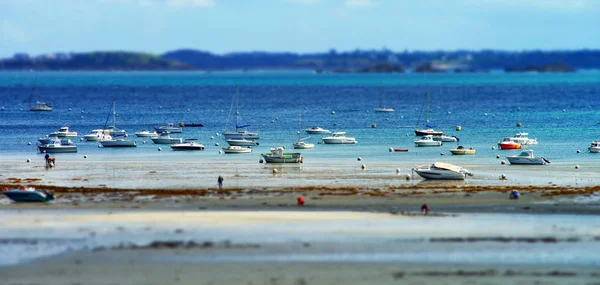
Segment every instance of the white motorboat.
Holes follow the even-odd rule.
[[[415,135],[418,136],[434,135],[439,136],[444,135],[444,131],[434,131],[433,126],[429,125],[429,116],[428,118],[429,112],[429,99],[430,95],[428,90],[426,93],[425,100],[426,109],[425,114],[426,129],[421,130],[417,129],[415,129]],[[418,126],[419,122],[417,122]],[[420,120],[420,115],[419,118]]]
[[[230,146],[226,147],[223,147],[222,149],[225,154],[237,154],[250,153],[252,152],[252,148],[248,147],[234,146]]]
[[[84,136],[84,140],[87,141],[98,141],[103,135],[103,130],[101,129],[93,129],[89,134],[85,134]]]
[[[528,137],[528,133],[520,132],[511,137],[510,139],[513,141],[522,145],[536,145],[537,143],[537,139],[535,138],[530,138]]]
[[[533,150],[524,150],[526,151],[522,151],[519,155],[512,156],[508,156],[506,157],[510,164],[514,164],[535,165],[543,165],[551,162],[544,157],[534,157],[533,152]]]
[[[382,96],[381,87],[379,87],[379,97],[380,105],[378,108],[374,108],[374,111],[377,112],[393,112],[396,110],[393,108],[389,107],[385,107],[383,104]]]
[[[255,141],[257,140],[243,139],[231,139],[229,138],[225,141],[231,146],[255,146],[259,145],[259,142]]]
[[[152,140],[154,144],[176,144],[184,142],[182,138],[175,138],[171,137],[169,132],[162,132],[164,133],[160,133],[160,135],[156,137],[151,137],[151,141]]]
[[[42,102],[39,101],[39,98],[38,85],[36,81],[36,86],[34,92],[31,93],[29,99],[29,106],[30,104],[29,111],[39,112],[42,111],[53,111],[53,107],[49,104]],[[35,103],[31,102],[35,97]]]
[[[235,131],[226,131],[221,134],[227,139],[246,139],[250,140],[255,139],[255,140],[260,138],[258,132],[252,132],[245,130],[241,130],[248,127],[251,125],[239,125],[239,98],[238,100],[239,87],[236,87],[236,91],[235,100],[236,104],[235,123]]]
[[[313,126],[313,127],[305,129],[305,132],[308,134],[329,134],[332,132],[326,129],[321,128],[317,126]]]
[[[441,146],[442,144],[442,142],[433,140],[433,136],[431,135],[426,135],[420,138],[421,139],[414,140],[415,146],[420,147],[426,147]]]
[[[459,140],[456,136],[438,135],[433,135],[433,140],[437,141],[446,142],[458,142]]]
[[[204,150],[204,145],[196,142],[196,139],[186,139],[186,141],[182,143],[174,144],[170,145],[171,148],[175,151],[189,151]]]
[[[146,130],[142,130],[142,131],[137,132],[134,134],[138,137],[158,137],[158,133],[155,131],[149,132],[151,131]]]
[[[183,129],[182,127],[175,126],[174,123],[167,123],[166,125],[162,126],[157,126],[155,127],[155,131],[158,133],[163,133],[167,132],[172,133],[182,133]]]
[[[588,149],[590,153],[600,153],[600,141],[593,141]]]
[[[331,136],[327,137],[323,137],[322,139],[325,144],[356,144],[357,142],[355,138],[353,137],[347,137],[345,136],[346,132],[334,132]]]
[[[72,144],[63,144],[62,145],[61,140],[57,139],[57,140],[50,144],[46,144],[38,146],[40,153],[72,153],[77,152],[77,148],[76,145]]]
[[[48,135],[48,136],[41,138],[38,139],[38,141],[42,144],[51,144],[55,142],[58,138],[60,140],[61,144],[65,144],[66,145],[74,143],[69,139],[66,138],[60,139],[55,135]]]
[[[451,149],[450,148],[450,152],[454,155],[474,155],[476,154],[476,150],[472,148],[467,149],[462,146],[458,146],[457,148]]]
[[[270,149],[271,153],[265,154],[261,154],[261,155],[264,159],[266,163],[299,163],[303,161],[303,156],[302,158],[301,153],[283,153],[284,147],[273,147],[271,148]]]
[[[436,162],[430,165],[424,165],[413,168],[414,171],[420,176],[426,179],[445,180],[464,180],[467,175],[471,176],[474,175],[465,168],[447,163],[440,162]]]
[[[78,133],[69,131],[69,127],[67,126],[63,126],[56,132],[52,132],[51,135],[55,135],[60,138],[67,137],[77,137]]]
[[[521,149],[522,147],[522,145],[521,144],[514,141],[510,137],[506,137],[502,141],[498,143],[498,147],[503,150],[517,149]]]
[[[125,132],[116,128],[116,101],[113,101],[112,108],[113,120],[113,124],[109,128],[105,128],[104,130],[108,129],[109,130],[113,130],[114,136],[110,135],[103,135],[99,140],[100,144],[104,147],[114,148],[119,147],[137,147],[136,141],[123,138],[122,139],[119,131]]]

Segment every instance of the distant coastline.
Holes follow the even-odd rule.
[[[341,52],[333,50],[323,53],[304,54],[290,53],[250,52],[231,53],[220,55],[198,50],[184,49],[172,51],[159,55],[137,52],[114,51],[79,53],[58,53],[46,55],[31,56],[23,53],[17,53],[12,58],[0,59],[0,70],[204,70],[209,71],[230,70],[277,69],[311,69],[318,73],[324,72],[343,73],[402,73],[409,70],[413,72],[486,72],[490,70],[503,70],[507,72],[573,72],[579,69],[600,69],[600,50],[546,51],[496,51],[492,50],[470,51],[415,51],[394,52],[387,50],[380,50]]]

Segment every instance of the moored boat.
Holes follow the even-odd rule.
[[[436,162],[429,165],[424,165],[413,168],[414,171],[420,176],[426,179],[443,180],[464,180],[467,175],[471,176],[474,175],[465,168],[447,163],[440,162]]]
[[[544,157],[534,157],[533,152],[533,150],[525,150],[518,155],[512,156],[508,156],[506,157],[510,164],[536,165],[543,165],[547,163],[550,163],[550,161]]]
[[[256,132],[252,132],[245,130],[241,130],[248,127],[251,125],[239,125],[239,100],[238,95],[239,91],[239,87],[236,87],[236,91],[235,100],[236,104],[235,123],[235,131],[226,131],[221,134],[227,139],[249,139],[247,140],[255,139],[259,139],[259,134]]]
[[[108,139],[101,139],[100,142],[101,145],[106,148],[127,147],[137,147],[137,145],[136,141],[132,140],[124,139],[115,139],[112,138]]]
[[[158,137],[159,134],[155,131],[149,132],[151,131],[145,130],[141,130],[143,131],[135,132],[135,135],[138,137]]]
[[[174,125],[174,123],[168,123],[165,125],[161,126],[157,126],[154,128],[157,133],[166,133],[164,132],[173,133],[182,133],[183,129],[184,128],[179,127]]]
[[[204,150],[204,145],[196,142],[197,139],[186,139],[186,141],[182,143],[174,144],[170,145],[171,148],[175,151],[187,151]]]
[[[3,194],[11,200],[15,202],[46,202],[54,200],[54,195],[47,191],[40,192],[33,189],[26,189],[22,187],[21,190],[9,190],[3,191]]]
[[[423,136],[432,135],[439,136],[444,135],[444,131],[436,131],[432,128],[435,127],[428,124],[429,120],[429,99],[430,95],[428,90],[425,96],[425,103],[426,107],[425,114],[426,129],[418,130],[420,129],[415,129],[415,135],[418,136]]]
[[[255,141],[257,140],[243,139],[233,139],[227,138],[226,141],[230,146],[255,146],[259,145],[259,142]]]
[[[530,138],[528,137],[528,133],[520,132],[516,134],[511,138],[510,137],[511,140],[518,143],[522,145],[536,145],[537,143],[537,139],[535,138]]]
[[[156,137],[151,137],[151,141],[152,140],[154,144],[171,144],[182,143],[184,139],[180,138],[175,138],[171,137],[169,132],[162,132],[164,133],[160,133],[160,135]]]
[[[355,138],[353,137],[347,137],[345,136],[346,132],[334,132],[331,136],[327,137],[323,137],[322,139],[325,144],[356,144],[357,142]]]
[[[431,135],[426,135],[421,138],[416,140],[414,140],[415,146],[420,147],[429,147],[440,146],[442,145],[442,141],[437,141],[433,140],[433,136]]]
[[[476,154],[476,150],[472,148],[467,149],[462,146],[458,146],[457,148],[451,149],[450,148],[450,152],[454,155],[474,155]]]
[[[252,152],[252,148],[250,147],[246,147],[244,148],[240,146],[229,146],[227,147],[223,147],[222,149],[224,153],[229,154],[237,154],[250,153]]]
[[[69,126],[63,126],[56,132],[52,132],[51,135],[55,135],[60,138],[67,137],[77,137],[78,133],[69,131]]]
[[[284,147],[274,147],[270,148],[271,153],[263,154],[261,154],[261,155],[267,163],[299,163],[303,161],[303,156],[302,158],[301,153],[283,153]]]
[[[600,141],[593,141],[588,149],[590,153],[600,153]]]
[[[521,149],[522,147],[523,146],[519,143],[514,141],[509,137],[505,138],[504,137],[503,141],[498,143],[499,148],[503,150],[512,149]]]
[[[438,135],[433,135],[433,139],[434,141],[449,142],[458,142],[459,140],[456,136]]]
[[[72,144],[62,144],[61,140],[57,139],[53,143],[49,144],[45,144],[38,146],[40,153],[73,153],[77,152],[77,146],[71,143]]]
[[[72,144],[73,144],[72,140],[65,138],[60,139],[55,135],[48,135],[48,136],[41,138],[38,139],[38,140],[42,145],[46,144],[50,144],[54,143],[57,139],[60,140],[61,144],[67,145]]]
[[[305,129],[305,132],[308,134],[330,134],[331,132],[331,131],[321,128],[317,126],[313,126],[313,127]]]
[[[125,137],[127,136],[125,132],[116,128],[116,101],[113,101],[112,107],[113,121],[111,126],[103,130],[112,130],[113,135],[109,135],[105,134],[98,140],[103,147],[108,148],[134,147],[137,147],[137,142],[133,140],[126,139],[120,137]],[[125,135],[121,136],[120,133],[125,133]]]

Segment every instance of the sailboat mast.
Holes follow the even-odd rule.
[[[236,117],[235,126],[236,134],[238,131],[238,127],[239,107],[238,109],[239,101],[239,96],[238,98],[239,92],[239,86],[236,86],[236,112],[235,119]]]
[[[428,89],[426,93],[426,123],[429,123],[428,115],[429,111],[429,98],[430,94]]]
[[[300,141],[300,119],[301,121],[300,114],[302,113],[298,112],[298,132],[297,130],[298,137],[298,141]]]
[[[382,95],[381,84],[378,89],[379,93],[380,108],[383,108],[382,97]]]

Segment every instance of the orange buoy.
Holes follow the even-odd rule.
[[[21,186],[20,185],[19,190],[24,191],[25,189],[25,187],[23,186]]]
[[[427,204],[423,204],[421,207],[421,209],[422,213],[427,214],[428,214],[429,208]]]
[[[302,197],[298,197],[297,200],[297,205],[299,206],[303,206],[305,202],[304,198]]]

